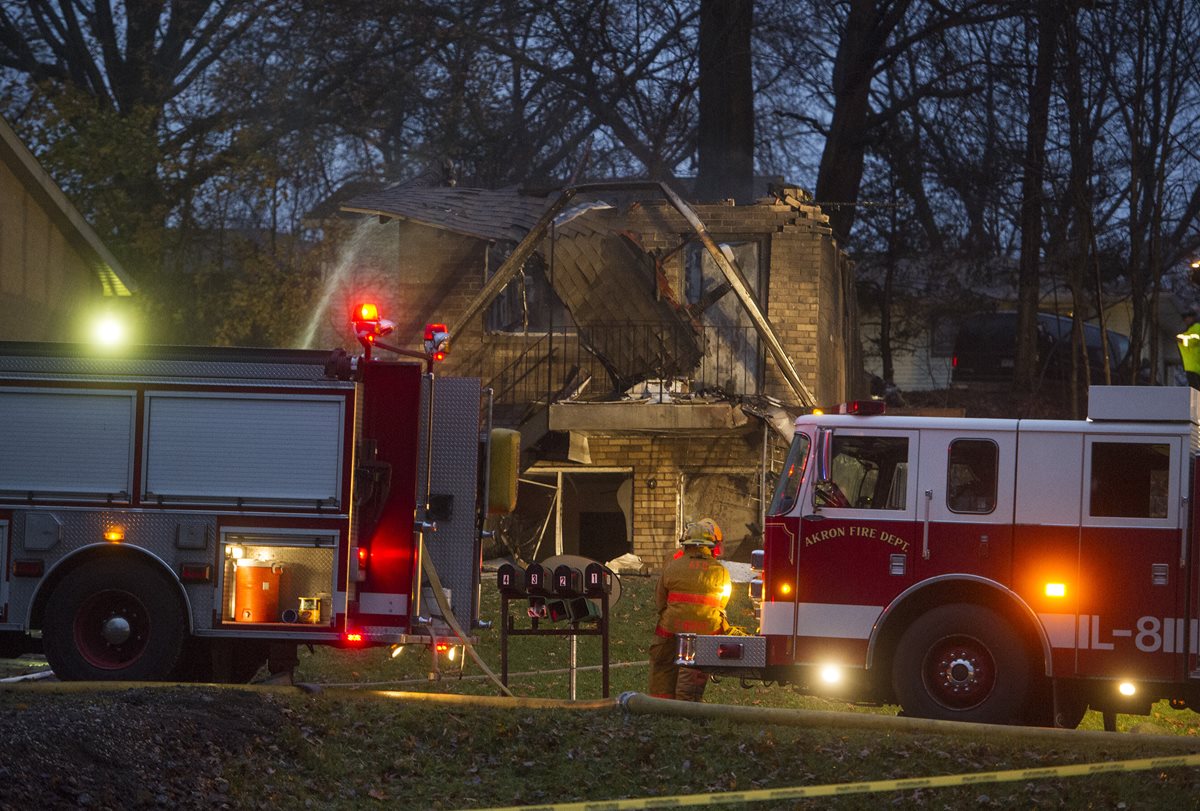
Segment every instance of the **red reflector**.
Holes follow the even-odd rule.
[[[743,646],[742,643],[719,643],[717,647],[717,655],[719,659],[731,659],[738,660],[742,659]]]
[[[204,564],[182,564],[180,568],[180,576],[182,581],[194,583],[199,582],[208,582],[211,578],[211,566]]]
[[[13,560],[13,575],[23,577],[40,577],[44,572],[44,562],[40,560]]]

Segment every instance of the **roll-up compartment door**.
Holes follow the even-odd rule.
[[[149,393],[146,397],[146,440],[144,486],[147,499],[168,502],[206,502],[320,505],[331,509],[341,507],[341,472],[344,438],[345,402],[341,397],[317,395],[290,396],[242,394],[200,395],[185,393]]]
[[[10,389],[0,392],[0,492],[16,493],[24,497],[62,497],[127,501],[131,489],[132,451],[135,393],[130,391]]]

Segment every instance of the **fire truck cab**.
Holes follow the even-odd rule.
[[[761,625],[757,636],[680,636],[680,662],[720,674],[797,684],[809,692],[867,702],[898,703],[907,715],[939,719],[1076,726],[1089,706],[1107,712],[1148,713],[1152,702],[1168,698],[1174,707],[1200,706],[1198,572],[1195,549],[1200,397],[1190,387],[1091,387],[1087,421],[932,418],[853,413],[802,416],[768,511],[763,550],[756,554],[762,576],[750,585]]]

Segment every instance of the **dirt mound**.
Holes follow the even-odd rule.
[[[232,758],[247,757],[261,740],[285,723],[284,714],[270,695],[197,687],[89,693],[40,694],[35,697],[0,692],[0,750],[9,754],[0,763],[0,807],[16,809],[63,807],[112,808],[164,807],[221,807],[235,804],[229,795],[229,782],[222,777],[222,766]]]

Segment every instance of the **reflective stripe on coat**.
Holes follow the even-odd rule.
[[[705,546],[688,546],[681,557],[668,561],[656,588],[656,602],[659,614],[657,632],[661,637],[681,633],[713,634],[726,632],[730,628],[724,613],[730,594],[731,580],[728,572]]]

